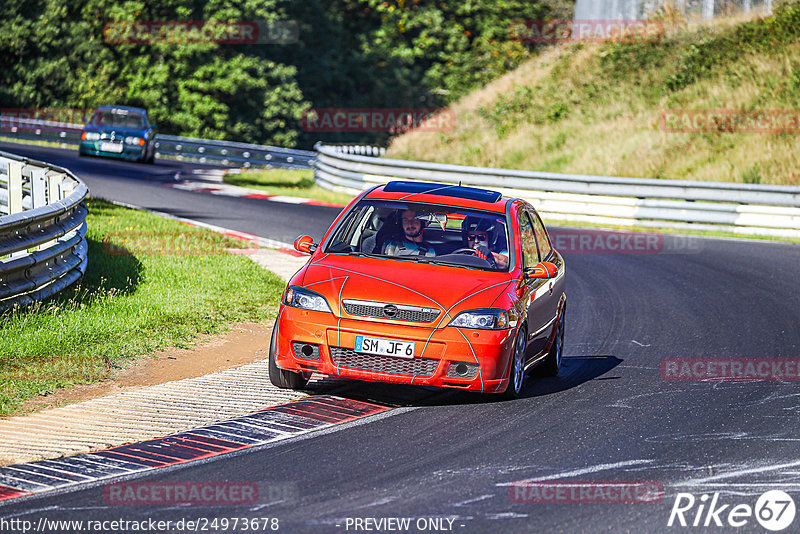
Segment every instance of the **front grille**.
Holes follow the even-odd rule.
[[[403,321],[423,323],[429,323],[435,320],[438,316],[440,312],[438,309],[377,302],[350,300],[343,300],[342,303],[346,312],[351,315],[369,317],[389,319]]]
[[[448,368],[447,375],[448,377],[459,378],[465,378],[470,379],[476,376],[479,367],[477,363],[455,362],[451,362]]]
[[[421,358],[405,359],[387,356],[364,354],[356,352],[352,349],[337,347],[330,347],[331,356],[334,363],[338,366],[354,369],[393,374],[428,376],[432,375],[435,371],[439,362],[437,359]]]
[[[298,358],[303,359],[320,361],[320,357],[319,346],[315,344],[309,344],[297,342],[292,342],[294,354]],[[303,349],[306,347],[310,347],[311,349],[310,353],[306,354]],[[305,350],[308,352],[308,349]]]

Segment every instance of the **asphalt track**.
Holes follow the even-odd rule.
[[[529,380],[522,399],[508,403],[465,393],[355,383],[337,394],[397,407],[389,412],[302,437],[136,477],[136,482],[234,481],[258,483],[263,497],[256,506],[117,506],[106,504],[102,483],[0,503],[0,519],[161,520],[232,518],[277,518],[282,532],[368,532],[355,527],[355,518],[412,518],[410,532],[435,530],[416,528],[418,518],[449,518],[439,530],[461,532],[767,532],[752,516],[738,529],[727,524],[730,508],[740,503],[753,507],[763,491],[780,489],[800,503],[800,394],[797,381],[666,381],[659,370],[662,360],[672,358],[800,358],[800,245],[697,238],[686,254],[566,254],[568,305],[565,366],[557,378]],[[92,194],[285,241],[302,232],[319,237],[338,210],[314,206],[279,205],[255,199],[234,199],[170,189],[160,183],[190,166],[169,162],[151,166],[77,158],[71,151],[0,144],[0,148],[71,168],[89,184]],[[512,482],[536,481],[611,482],[653,482],[664,488],[665,496],[656,503],[560,503],[513,502]],[[666,527],[678,492],[718,496],[723,527],[692,524],[700,502],[685,514],[690,527]],[[800,531],[800,516],[785,532]]]

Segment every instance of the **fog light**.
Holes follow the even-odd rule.
[[[465,378],[469,379],[473,378],[477,375],[479,367],[478,363],[456,362],[451,362],[448,368],[447,375],[448,377],[459,378]]]
[[[315,344],[297,342],[293,342],[293,350],[296,357],[302,359],[320,361],[319,345]]]

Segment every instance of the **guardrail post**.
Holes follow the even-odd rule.
[[[32,209],[47,205],[47,186],[45,173],[45,169],[34,168],[30,170],[31,183]],[[51,241],[40,245],[32,250],[42,250],[48,247],[56,241]]]
[[[19,213],[23,211],[22,200],[23,196],[22,185],[22,163],[15,161],[9,161],[8,166],[8,174],[9,214]],[[23,251],[10,254],[11,259],[27,254]]]
[[[32,209],[33,207],[34,209],[47,204],[46,186],[45,177],[45,171],[41,169],[33,169],[30,171],[31,181]]]
[[[8,176],[9,180],[8,184],[9,202],[9,214],[18,213],[22,211],[22,166],[20,162],[13,161],[9,161],[8,166]]]
[[[63,199],[61,188],[62,180],[62,176],[58,174],[52,174],[48,176],[48,203],[56,202]]]

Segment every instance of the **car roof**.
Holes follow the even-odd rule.
[[[497,212],[504,212],[508,201],[510,200],[497,191],[451,184],[428,182],[393,181],[370,190],[364,198],[369,199],[392,200],[402,200],[425,203],[439,204]]]
[[[108,105],[98,106],[97,111],[102,111],[123,110],[137,112],[141,113],[146,114],[146,109],[141,108],[126,106]]]

